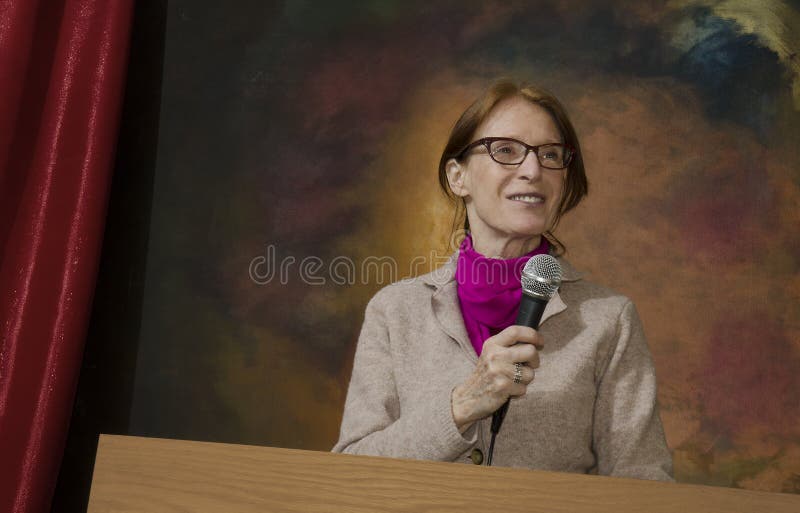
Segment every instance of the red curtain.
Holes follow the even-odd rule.
[[[0,0],[0,337],[0,512],[37,513],[49,511],[67,434],[84,345],[98,266],[122,99],[134,0]]]

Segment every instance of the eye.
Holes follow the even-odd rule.
[[[522,158],[525,153],[525,147],[517,142],[510,140],[496,140],[491,145],[490,152],[493,157],[504,163],[509,162],[514,162]]]
[[[554,145],[552,146],[544,146],[539,148],[538,155],[540,160],[553,161],[559,161],[563,160],[564,152],[563,147]]]
[[[503,164],[518,164],[523,161],[527,152],[525,145],[517,141],[510,139],[498,139],[491,142],[489,152],[492,158],[497,162]]]

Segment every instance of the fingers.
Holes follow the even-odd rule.
[[[528,386],[535,378],[535,370],[539,365],[539,356],[537,348],[532,342],[541,338],[534,330],[519,325],[508,329],[503,337],[496,335],[486,341],[476,367],[466,381],[453,390],[451,398],[454,419],[459,429],[473,421],[489,416],[510,397],[520,397],[526,394]],[[519,338],[528,339],[522,343],[504,346],[508,340]]]
[[[519,383],[514,383],[512,379],[508,379],[507,383],[503,390],[505,395],[509,397],[520,397],[526,395],[528,389],[528,385],[533,379],[532,375],[533,371],[532,369],[528,369],[531,374],[529,380],[524,380]]]
[[[519,368],[519,374],[517,372],[517,366],[516,364],[508,366],[508,375],[514,384],[518,384],[527,385],[531,383],[534,379],[535,373],[534,369],[526,365],[520,363]],[[515,382],[515,376],[519,375],[519,376],[518,383]]]
[[[534,380],[535,376],[535,370],[527,365],[519,362],[519,367],[516,363],[500,362],[496,362],[489,367],[493,377],[494,392],[516,395],[511,391],[516,385],[520,385],[524,388]],[[524,390],[520,389],[518,393],[524,392]]]
[[[529,384],[533,382],[535,377],[535,369],[539,367],[539,350],[543,345],[543,339],[536,330],[525,326],[513,325],[486,340],[477,366],[466,382],[458,388],[458,395],[454,390],[452,399],[453,403],[454,418],[470,421],[486,417],[492,413],[510,397],[519,397],[525,395]],[[516,363],[520,364],[518,373]]]
[[[513,363],[520,362],[533,369],[539,368],[540,360],[539,352],[535,346],[527,344],[521,344],[507,349],[505,353],[509,361]]]
[[[523,384],[513,384],[509,390],[509,397],[521,397],[527,394],[527,385]]]
[[[520,362],[534,369],[539,367],[540,363],[539,352],[535,346],[527,343],[523,343],[508,347],[492,346],[485,343],[481,356],[493,370],[500,371],[506,369],[507,364],[511,364]]]
[[[503,347],[510,347],[518,343],[524,343],[531,344],[541,349],[544,345],[544,341],[537,331],[530,327],[517,325],[512,325],[502,331],[496,335],[487,340],[486,343],[491,343]]]
[[[527,391],[527,386],[533,381],[534,373],[532,369],[528,368],[524,371],[519,383],[514,382],[513,369],[508,376],[506,373],[495,375],[493,381],[491,389],[491,394],[497,398],[498,403],[502,403],[510,396],[523,396]]]
[[[509,363],[512,367],[514,363],[519,362],[532,369],[537,369],[540,365],[539,349],[543,346],[543,339],[537,331],[529,327],[516,325],[512,325],[486,341],[483,348],[481,359],[485,361],[490,370],[496,374],[508,375]]]

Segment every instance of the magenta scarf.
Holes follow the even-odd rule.
[[[515,322],[521,298],[521,272],[528,260],[535,255],[549,253],[549,244],[543,236],[540,245],[531,252],[520,257],[509,259],[488,258],[480,254],[474,248],[469,234],[460,245],[457,263],[456,276],[458,297],[467,332],[477,355],[481,354],[484,340],[498,333]]]

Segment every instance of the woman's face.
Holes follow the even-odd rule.
[[[534,152],[530,152],[520,165],[505,165],[497,163],[488,155],[484,146],[478,146],[460,164],[452,159],[448,164],[448,177],[453,191],[464,199],[473,237],[481,237],[483,245],[494,245],[510,239],[529,239],[539,236],[552,226],[563,192],[566,169],[556,170],[541,167]],[[472,141],[487,137],[510,137],[532,145],[562,142],[561,134],[549,113],[544,109],[520,97],[513,97],[498,103],[481,125],[477,129]]]

